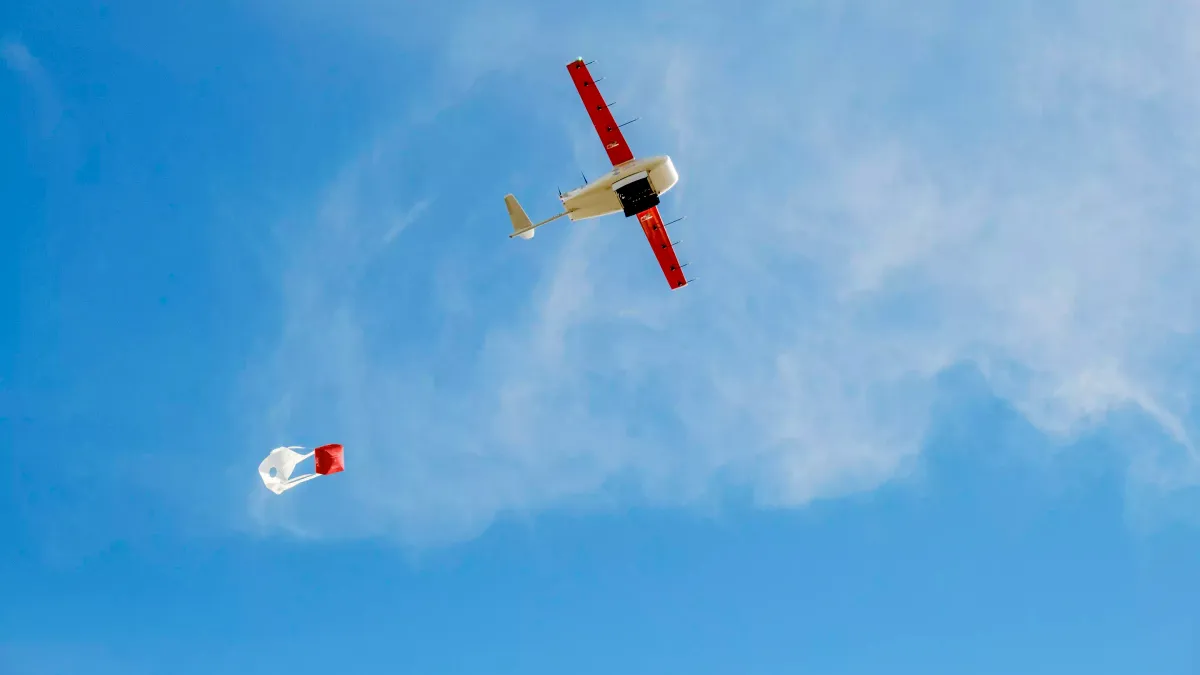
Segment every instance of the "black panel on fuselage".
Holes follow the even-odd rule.
[[[628,217],[636,215],[659,204],[660,202],[659,196],[654,190],[650,183],[648,178],[642,178],[619,188],[617,192],[622,204],[624,215]]]

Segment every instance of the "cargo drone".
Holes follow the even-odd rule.
[[[513,228],[510,237],[533,238],[536,228],[565,216],[574,221],[594,218],[622,211],[625,217],[636,215],[672,290],[688,284],[677,258],[658,209],[659,197],[678,183],[678,175],[670,157],[665,155],[636,159],[627,144],[620,129],[609,109],[587,67],[591,63],[579,58],[566,66],[585,107],[614,168],[609,174],[559,196],[565,211],[538,223],[532,223],[512,193],[505,196],[505,202]]]

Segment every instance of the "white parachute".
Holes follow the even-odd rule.
[[[322,445],[306,455],[294,451],[304,449],[298,446],[279,447],[271,451],[259,466],[259,474],[265,486],[277,495],[298,485],[323,475],[327,475],[344,471],[344,450],[341,444]],[[309,457],[315,457],[315,472],[294,477],[291,475],[298,465]]]

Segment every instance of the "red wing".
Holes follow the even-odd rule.
[[[582,59],[567,64],[568,70],[584,105],[613,166],[632,160],[634,157],[610,111]]]
[[[660,215],[657,207],[653,207],[638,214],[637,218],[672,289],[684,287],[687,283]]]

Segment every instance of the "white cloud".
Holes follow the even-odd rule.
[[[419,219],[422,213],[431,205],[431,199],[423,199],[415,204],[405,213],[400,218],[396,219],[382,237],[382,242],[386,244],[391,243],[401,232]]]
[[[373,164],[359,162],[330,190],[310,232],[286,247],[292,275],[282,302],[286,321],[272,365],[251,379],[276,393],[261,400],[264,409],[288,401],[273,436],[340,434],[354,465],[351,479],[261,512],[266,523],[286,519],[277,509],[299,509],[318,534],[389,535],[426,543],[472,536],[500,513],[611,498],[632,480],[649,502],[679,506],[719,500],[723,481],[751,486],[764,504],[791,505],[872,488],[902,473],[920,453],[938,373],[958,363],[975,362],[1001,395],[1042,429],[1068,438],[1117,409],[1136,408],[1157,422],[1175,445],[1126,443],[1139,479],[1164,488],[1194,484],[1199,477],[1190,404],[1197,380],[1187,368],[1199,322],[1200,237],[1191,182],[1200,141],[1190,129],[1200,109],[1190,84],[1200,72],[1188,28],[1196,4],[1145,6],[1113,1],[1071,4],[1072,13],[1029,3],[993,3],[958,12],[938,2],[915,14],[894,4],[780,3],[740,17],[691,12],[654,25],[662,39],[605,46],[606,96],[637,103],[641,141],[674,154],[684,180],[665,208],[686,209],[690,219],[673,231],[701,282],[669,293],[640,234],[617,221],[563,226],[570,233],[513,243],[498,237],[492,265],[461,284],[524,293],[513,272],[543,259],[522,308],[462,327],[480,347],[464,364],[428,346],[408,353],[377,328],[378,316],[405,311],[390,297],[368,293],[359,281],[375,257],[368,243],[404,205],[381,208],[361,192]],[[613,33],[586,31],[589,19],[527,9],[518,35],[556,36],[505,43],[505,68],[556,55],[596,54]],[[466,82],[495,63],[465,52],[484,21],[456,27],[445,71]],[[575,100],[539,114],[578,114],[569,127],[591,162],[589,130]],[[314,277],[314,259],[332,253],[344,264]],[[461,286],[450,286],[458,314],[472,305]],[[429,283],[445,290],[444,266]]]
[[[22,642],[9,640],[0,643],[0,670],[9,673],[21,673],[25,675],[48,675],[66,672],[111,672],[140,673],[147,672],[142,665],[133,663],[127,658],[113,654],[114,650],[106,646],[93,644],[64,641],[42,642]]]
[[[0,56],[9,70],[19,75],[32,91],[35,98],[42,134],[50,134],[58,124],[62,116],[62,112],[57,91],[52,79],[41,63],[29,50],[25,43],[11,35],[0,39]]]
[[[31,73],[40,69],[40,65],[23,43],[10,37],[0,41],[0,54],[9,68],[18,73]]]

